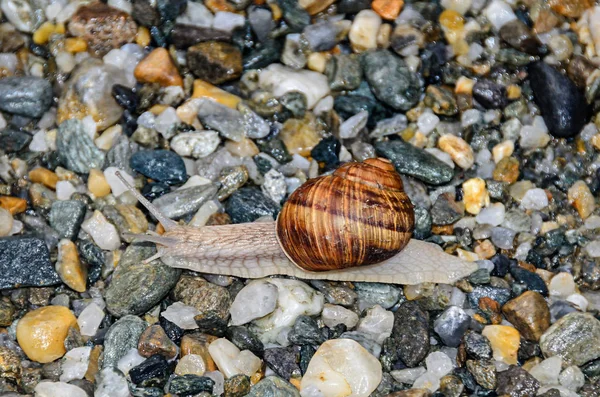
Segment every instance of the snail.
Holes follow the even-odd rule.
[[[164,227],[164,235],[133,235],[139,239],[157,244],[157,253],[146,262],[160,258],[166,265],[206,273],[236,276],[246,278],[259,278],[275,275],[286,275],[300,278],[342,281],[359,281],[404,284],[416,284],[424,282],[451,283],[476,271],[477,265],[448,254],[435,244],[411,239],[414,226],[414,208],[403,188],[402,180],[388,159],[379,158],[344,164],[331,174],[309,180],[292,193],[283,207],[276,221],[213,226],[197,228],[180,225],[165,216],[117,173],[121,181]]]

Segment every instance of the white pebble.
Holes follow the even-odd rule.
[[[210,200],[203,204],[198,210],[192,219],[188,224],[188,226],[197,227],[201,227],[206,225],[211,216],[217,213],[221,207],[215,200]]]
[[[42,130],[39,130],[39,131],[35,133],[29,145],[29,150],[35,152],[43,152],[48,151],[49,148],[46,141],[46,131]]]
[[[464,111],[461,116],[461,126],[464,128],[476,124],[482,120],[482,115],[480,111],[476,109],[469,109],[465,111]]]
[[[549,287],[549,291],[550,295],[561,298],[565,298],[575,292],[575,283],[573,277],[570,273],[564,272],[560,272],[552,277],[550,281]]]
[[[327,96],[318,101],[313,110],[314,115],[320,115],[324,113],[327,113],[333,109],[334,101],[333,97],[330,95]]]
[[[379,305],[376,305],[367,310],[365,317],[361,319],[357,327],[357,331],[368,335],[379,344],[380,344],[391,335],[394,323],[394,316],[392,312],[384,309]]]
[[[88,304],[85,308],[80,314],[77,320],[81,335],[86,336],[92,336],[96,335],[98,329],[105,315],[104,311],[94,302]]]
[[[533,126],[526,125],[521,127],[520,134],[520,144],[522,148],[529,149],[541,148],[546,146],[550,142],[551,138],[548,133],[537,127]]]
[[[19,65],[19,61],[16,55],[17,54],[9,53],[0,53],[0,67],[4,68],[13,73],[15,72],[18,65]]]
[[[123,374],[128,375],[129,371],[133,368],[142,363],[146,358],[140,355],[137,348],[130,348],[126,353],[117,363],[117,367]]]
[[[413,388],[420,388],[429,389],[432,393],[438,390],[440,386],[440,380],[437,376],[432,373],[428,371],[415,380],[413,384]]]
[[[366,110],[362,110],[349,118],[342,123],[339,128],[339,135],[341,139],[355,138],[366,126],[369,114]]]
[[[253,280],[240,290],[230,308],[231,320],[231,325],[242,325],[263,317],[271,313],[276,309],[279,292],[277,287],[266,280]]]
[[[248,350],[240,351],[235,345],[225,338],[221,338],[212,342],[208,347],[209,353],[217,366],[226,378],[229,378],[238,374],[244,374],[248,376],[251,376],[259,370],[261,366],[261,360]]]
[[[390,372],[390,375],[398,382],[412,385],[418,378],[427,372],[424,367],[415,367],[413,368],[407,368],[400,370],[394,370]]]
[[[479,214],[476,217],[476,222],[479,224],[489,224],[493,226],[498,226],[504,221],[505,211],[505,206],[501,203],[494,203],[489,206],[481,210]]]
[[[441,0],[440,5],[445,9],[456,11],[462,15],[465,15],[467,11],[468,11],[472,4],[472,0]]]
[[[146,128],[153,129],[155,128],[156,118],[156,117],[152,112],[148,111],[146,111],[139,116],[137,120],[138,125]]]
[[[70,181],[58,181],[56,184],[56,191],[57,199],[60,200],[68,200],[71,198],[72,194],[76,192],[77,190]]]
[[[587,311],[587,310],[589,303],[587,299],[582,295],[578,293],[574,293],[566,297],[565,301],[572,303],[582,311],[584,312]]]
[[[523,197],[521,201],[521,207],[525,209],[540,210],[548,206],[548,198],[544,190],[539,188],[534,188],[528,190]]]
[[[201,2],[192,1],[187,3],[186,11],[176,19],[176,22],[183,24],[188,24],[196,26],[205,27],[211,27],[214,17],[210,10]]]
[[[588,255],[589,256],[593,258],[600,257],[600,240],[595,240],[590,242],[585,246],[585,250]]]
[[[201,376],[206,372],[206,364],[204,359],[201,355],[195,354],[187,354],[179,360],[175,369],[175,373],[180,376],[182,375],[191,374]]]
[[[449,356],[442,352],[433,352],[428,355],[425,362],[426,363],[427,371],[439,379],[451,372],[453,370],[454,366]]]
[[[67,396],[72,397],[88,397],[87,393],[82,389],[76,386],[63,382],[59,382],[41,381],[34,389],[36,397],[63,397]]]
[[[591,230],[600,228],[600,216],[596,215],[591,215],[584,221],[584,225],[586,229]]]
[[[322,97],[329,95],[330,91],[327,77],[323,74],[307,70],[297,70],[278,64],[272,64],[260,71],[259,78],[259,84],[261,88],[271,91],[276,97],[280,97],[289,92],[298,91],[302,93],[306,96],[308,109],[312,109]]]
[[[133,13],[131,12],[133,7],[131,2],[127,0],[108,0],[107,4],[112,7],[119,9],[129,14]]]
[[[110,150],[115,143],[122,134],[122,126],[117,124],[117,125],[112,126],[105,130],[99,137],[94,140],[95,145],[99,148],[106,151]]]
[[[171,305],[164,311],[161,314],[164,318],[178,326],[183,329],[195,329],[199,327],[193,318],[200,313],[196,307],[186,305],[180,302],[176,302]]]
[[[74,69],[76,65],[74,56],[70,53],[66,51],[59,51],[55,57],[56,64],[61,72],[70,73]]]
[[[175,134],[174,129],[175,125],[181,122],[181,121],[174,108],[172,107],[168,107],[158,115],[155,120],[155,129],[162,135],[167,139],[171,138]]]
[[[190,156],[194,158],[202,158],[208,156],[216,150],[221,141],[218,132],[209,130],[204,131],[182,133],[175,136],[171,141],[171,147],[175,152],[181,156]]]
[[[561,371],[562,362],[562,358],[558,356],[555,356],[548,358],[536,365],[529,371],[531,375],[537,379],[542,385],[551,385],[558,384],[558,378]]]
[[[104,170],[104,175],[111,189],[112,194],[117,197],[129,190],[127,188],[115,174],[118,170],[121,175],[132,187],[135,183],[133,177],[123,170],[116,167],[109,167]]]
[[[91,236],[94,241],[101,249],[108,250],[115,250],[120,247],[121,241],[117,230],[114,225],[110,223],[100,211],[95,210],[93,216],[84,221],[81,228]]]
[[[377,35],[382,23],[381,17],[374,11],[367,9],[359,12],[355,17],[351,26],[348,38],[354,50],[358,52],[365,51],[365,50],[377,48]]]
[[[417,121],[417,126],[420,132],[421,132],[425,135],[427,135],[434,130],[439,123],[440,120],[438,116],[431,112],[423,112],[419,117]]]
[[[449,154],[437,148],[426,148],[425,151],[433,155],[440,160],[445,163],[452,168],[456,167],[455,166],[454,162]]]
[[[213,388],[213,395],[218,396],[222,395],[224,392],[224,378],[223,374],[219,371],[211,371],[205,373],[204,376],[208,377],[214,381],[215,382]]]
[[[332,328],[339,324],[343,324],[349,329],[354,328],[358,322],[358,315],[352,311],[343,307],[343,306],[329,304],[325,304],[322,312],[321,317],[323,322],[327,327]]]
[[[517,18],[511,7],[503,1],[499,0],[493,0],[483,11],[483,13],[493,26],[496,30],[500,30],[503,25],[516,19]]]
[[[584,385],[585,381],[585,377],[581,370],[576,366],[572,365],[563,370],[559,376],[559,380],[560,384],[571,391],[576,392]]]
[[[224,31],[229,32],[233,31],[235,28],[244,26],[245,22],[244,16],[236,13],[219,11],[215,15],[213,21],[213,28]]]
[[[96,389],[94,393],[94,397],[129,397],[130,395],[128,384],[124,376],[112,367],[106,367],[96,377]]]
[[[70,381],[83,378],[88,369],[91,347],[77,347],[67,352],[64,356],[61,367],[61,374],[59,378],[61,382],[70,382]]]

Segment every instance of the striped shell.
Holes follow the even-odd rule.
[[[361,163],[347,163],[338,168],[333,174],[309,180],[292,194],[284,206],[277,220],[277,236],[283,250],[290,260],[303,269],[310,271],[326,271],[379,263],[395,255],[404,248],[411,238],[414,226],[414,207],[403,190],[402,180],[388,160],[382,159],[368,159]]]

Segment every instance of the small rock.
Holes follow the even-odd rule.
[[[195,277],[187,275],[183,275],[176,284],[173,291],[173,295],[175,299],[187,305],[192,306],[199,310],[200,314],[207,313],[213,310],[221,319],[227,319],[229,308],[231,305],[231,299],[228,290],[224,288],[210,283],[199,277]]]
[[[209,353],[221,372],[228,378],[238,374],[244,374],[251,377],[260,369],[261,364],[261,360],[248,350],[240,351],[238,348],[225,338],[221,338],[212,342],[209,347]]]
[[[298,364],[300,356],[300,348],[296,346],[291,347],[277,348],[271,348],[264,351],[264,362],[278,375],[285,379],[290,379],[293,377],[299,377],[301,374],[301,370]]]
[[[68,28],[72,36],[84,38],[87,42],[90,49],[98,56],[102,56],[109,52],[111,49],[118,48],[133,41],[136,35],[137,27],[135,23],[129,14],[100,2],[96,2],[89,5],[85,5],[78,8],[76,13],[72,16]]]
[[[278,296],[278,287],[270,283],[266,280],[256,280],[249,283],[239,291],[229,310],[231,317],[231,325],[242,325],[272,313],[276,308]]]
[[[535,378],[522,368],[511,364],[508,370],[499,372],[497,375],[497,384],[496,393],[503,395],[507,395],[521,397],[530,396],[534,396],[541,385]]]
[[[356,331],[371,336],[378,344],[382,344],[392,333],[394,321],[394,316],[392,312],[384,309],[379,305],[376,305],[367,310],[365,316],[359,321]],[[348,330],[353,327],[348,326]]]
[[[55,271],[54,267],[50,261],[50,255],[46,243],[41,238],[26,236],[0,237],[0,289],[5,289],[18,288],[26,286],[42,286],[55,285],[60,283],[60,277]]]
[[[183,329],[197,329],[198,325],[194,319],[196,316],[200,314],[200,311],[194,307],[184,304],[180,302],[176,302],[171,305],[164,311],[161,314],[161,316]]]
[[[219,41],[206,41],[195,45],[188,48],[187,55],[187,64],[191,71],[199,78],[213,84],[221,84],[225,82],[239,78],[242,72],[242,56],[240,50],[235,46],[231,44]]]
[[[133,154],[130,161],[131,168],[147,177],[160,182],[164,182],[170,184],[179,184],[184,182],[187,178],[185,165],[181,157],[171,151],[163,150],[156,150],[139,151]]]
[[[163,356],[159,355],[154,355],[130,370],[129,375],[132,383],[141,387],[154,387],[162,389],[167,382],[171,371],[171,366]]]
[[[138,350],[143,357],[150,357],[156,354],[160,354],[166,358],[171,359],[175,358],[178,352],[177,346],[169,339],[164,330],[160,325],[154,324],[147,328],[140,336],[138,343]]]
[[[10,114],[14,114],[28,117],[37,118],[41,117],[51,106],[53,99],[53,91],[49,81],[38,77],[28,76],[22,76],[18,77],[7,77],[0,80],[0,110],[4,111]]]
[[[53,202],[49,216],[49,223],[59,234],[60,238],[74,240],[79,232],[80,227],[83,222],[86,212],[86,204],[78,200],[66,200],[64,201],[57,201]]]
[[[467,315],[463,309],[455,306],[450,306],[434,321],[434,330],[441,338],[445,345],[452,347],[458,347],[465,333],[469,327],[471,320],[470,316]]]
[[[93,303],[88,304],[84,310],[80,314],[77,320],[80,332],[82,336],[95,336],[98,330],[98,329],[104,318],[105,314],[104,312],[96,303],[92,302]]]
[[[229,340],[233,343],[241,350],[249,350],[258,356],[262,356],[264,351],[264,347],[263,343],[259,340],[257,336],[250,331],[246,327],[240,326],[229,326],[226,333]]]
[[[175,373],[178,375],[195,374],[193,375],[202,376],[206,371],[206,363],[203,357],[199,355],[195,354],[187,354],[179,360],[175,369]]]
[[[394,313],[394,326],[391,337],[395,339],[399,358],[409,367],[414,367],[424,359],[428,352],[430,344],[429,333],[429,315],[419,307],[417,303],[413,301],[409,301],[402,304],[398,310]]]
[[[153,203],[161,212],[165,216],[171,219],[179,219],[195,213],[206,202],[214,198],[217,192],[217,187],[213,184],[207,184],[183,189],[179,189],[163,195],[153,201]]]
[[[528,70],[529,74],[529,78],[536,102],[540,108],[543,118],[551,134],[556,137],[563,138],[573,137],[579,133],[588,120],[588,107],[583,94],[569,78],[545,62],[536,62],[529,65]]]
[[[319,327],[319,325],[315,319],[305,315],[299,315],[288,334],[288,339],[291,344],[298,345],[319,345],[324,342],[325,338]]]
[[[568,367],[562,371],[559,377],[559,383],[563,386],[570,390],[575,392],[585,385],[585,376],[581,370],[576,366],[573,365]]]
[[[492,390],[496,388],[497,381],[496,376],[496,369],[494,363],[491,361],[483,361],[467,360],[467,366],[468,370],[473,376],[475,380],[478,384],[486,389]]]
[[[540,210],[548,206],[549,201],[545,191],[542,189],[536,188],[527,190],[521,201],[521,206],[525,209]]]
[[[92,216],[82,223],[82,229],[89,234],[97,245],[104,250],[115,250],[119,248],[121,244],[120,238],[117,230],[114,225],[112,225],[100,211],[96,210]]]
[[[367,80],[376,97],[386,104],[397,110],[407,111],[416,104],[418,100],[422,90],[421,84],[416,74],[411,71],[405,63],[403,59],[394,55],[390,51],[384,50],[379,50],[372,52],[368,52],[363,55],[361,59],[361,63]]]
[[[360,52],[377,48],[377,35],[382,23],[381,17],[374,10],[361,10],[355,17],[350,29],[348,36],[353,49],[357,52]]]
[[[568,199],[571,204],[576,208],[581,218],[584,219],[588,218],[591,215],[595,208],[595,200],[588,186],[585,182],[580,180],[576,182],[569,188],[568,193]]]
[[[163,87],[176,86],[183,86],[183,81],[168,51],[163,48],[156,48],[137,64],[134,70],[134,76],[139,82],[146,83],[156,83]]]
[[[414,177],[428,184],[437,185],[443,184],[450,181],[454,174],[452,168],[431,154],[427,152],[401,140],[396,140],[385,142],[376,142],[375,147],[377,154],[382,156],[391,160],[395,167],[397,172]]]
[[[480,178],[472,178],[462,183],[463,191],[463,201],[465,205],[465,210],[471,214],[477,215],[483,207],[489,205],[490,201],[489,193],[486,187],[486,182]]]
[[[527,291],[519,296],[507,302],[502,309],[505,316],[519,331],[523,337],[529,340],[537,341],[550,325],[550,311],[544,298],[540,293],[532,291]]]
[[[127,397],[130,395],[127,381],[124,376],[113,368],[109,367],[102,370],[96,377],[96,389],[94,395],[96,397]]]
[[[324,397],[333,397],[341,394],[359,397],[367,397],[377,388],[382,378],[382,371],[380,362],[355,341],[347,339],[336,339],[327,341],[320,346],[311,360],[301,382],[300,390],[304,391],[312,389],[318,389]]]
[[[224,137],[239,142],[245,137],[245,129],[244,118],[242,114],[236,110],[220,104],[212,100],[206,99],[201,99],[198,108],[198,116],[203,124],[207,127],[217,131]]]
[[[214,152],[221,142],[218,133],[219,132],[207,130],[208,131],[202,131],[177,134],[170,142],[172,149],[181,156],[185,156],[195,158],[202,158],[207,156]]]
[[[215,381],[207,377],[203,377],[192,374],[186,374],[188,375],[179,376],[172,379],[169,386],[169,392],[176,395],[183,396],[197,395],[198,394],[204,392],[212,393]]]
[[[29,359],[41,363],[49,363],[63,356],[66,352],[64,344],[69,328],[75,325],[77,320],[68,308],[61,306],[47,306],[29,312],[18,321],[16,330],[17,338],[19,345],[23,350]]]
[[[281,378],[274,376],[269,376],[264,378],[251,388],[250,393],[245,396],[247,397],[300,397],[300,394],[294,386]]]
[[[250,378],[245,375],[235,375],[225,381],[224,386],[224,397],[241,397],[245,396],[249,394],[251,390]]]
[[[55,267],[62,281],[68,286],[78,292],[86,292],[87,272],[87,267],[81,263],[77,249],[74,243],[70,240],[66,239],[62,239],[58,245],[58,258]]]
[[[484,336],[489,340],[492,347],[494,359],[509,364],[517,364],[517,355],[520,343],[520,334],[515,328],[503,325],[489,325],[483,328],[482,335]]]
[[[550,327],[546,331],[540,338],[540,348],[546,357],[555,356],[560,356],[567,365],[582,365],[587,362],[596,359],[600,356],[600,322],[592,315],[588,313],[572,312],[561,318]]]
[[[473,87],[473,98],[483,106],[488,109],[500,109],[505,107],[507,100],[505,87],[503,85],[497,84],[489,80],[482,80],[475,83]]]
[[[294,70],[279,64],[271,64],[260,72],[259,77],[259,83],[260,87],[272,92],[276,97],[280,97],[289,92],[296,91],[300,92],[305,95],[308,109],[312,109],[318,101],[330,93],[327,77],[319,73],[306,70]]]
[[[473,152],[469,144],[461,138],[453,135],[448,134],[442,136],[438,141],[438,147],[445,152],[449,154],[454,162],[460,167],[465,170],[471,168],[474,163],[474,157]]]
[[[96,147],[91,137],[87,132],[83,123],[78,120],[68,120],[60,124],[57,135],[57,151],[62,163],[70,170],[80,173],[87,174],[93,168],[102,168],[105,161],[105,153]]]
[[[275,218],[279,211],[279,206],[259,190],[254,188],[244,187],[234,192],[226,203],[225,210],[231,218],[233,223],[241,223],[252,222],[263,216],[271,216]]]
[[[89,361],[90,359],[91,347],[79,347],[69,350],[65,355],[61,366],[62,372],[60,379],[61,382],[70,382],[77,379],[83,379],[88,369]]]
[[[38,397],[60,397],[64,396],[75,397],[87,397],[88,395],[84,390],[79,387],[63,382],[51,382],[45,381],[39,383],[35,388],[35,395]]]
[[[136,316],[130,315],[126,315],[114,323],[109,329],[104,338],[104,349],[103,368],[107,368],[116,367],[119,361],[132,349],[137,349],[137,344],[140,336],[147,327],[147,323]]]
[[[515,19],[503,25],[499,32],[500,37],[509,44],[509,45],[518,50],[533,55],[540,55],[542,45],[536,35],[519,19]]]
[[[449,225],[454,223],[464,216],[464,205],[460,202],[456,202],[454,199],[454,195],[450,193],[441,193],[435,202],[430,211],[433,225]]]
[[[464,337],[464,343],[467,356],[476,359],[483,360],[492,358],[492,348],[488,339],[480,334],[473,331],[468,331]]]

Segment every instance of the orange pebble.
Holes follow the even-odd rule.
[[[378,14],[384,19],[389,20],[393,20],[397,18],[404,5],[404,0],[373,0],[371,7]]]
[[[183,81],[168,51],[163,48],[156,48],[145,58],[139,62],[134,71],[134,76],[138,81],[146,83],[157,83],[163,87],[170,86],[183,86]]]
[[[0,199],[0,207],[1,207],[9,211],[11,215],[15,215],[24,212],[27,207],[27,203],[25,199],[9,196],[2,196]]]
[[[58,181],[58,176],[53,172],[43,167],[39,167],[34,169],[29,172],[29,178],[32,182],[37,183],[41,183],[47,187],[55,189]]]

